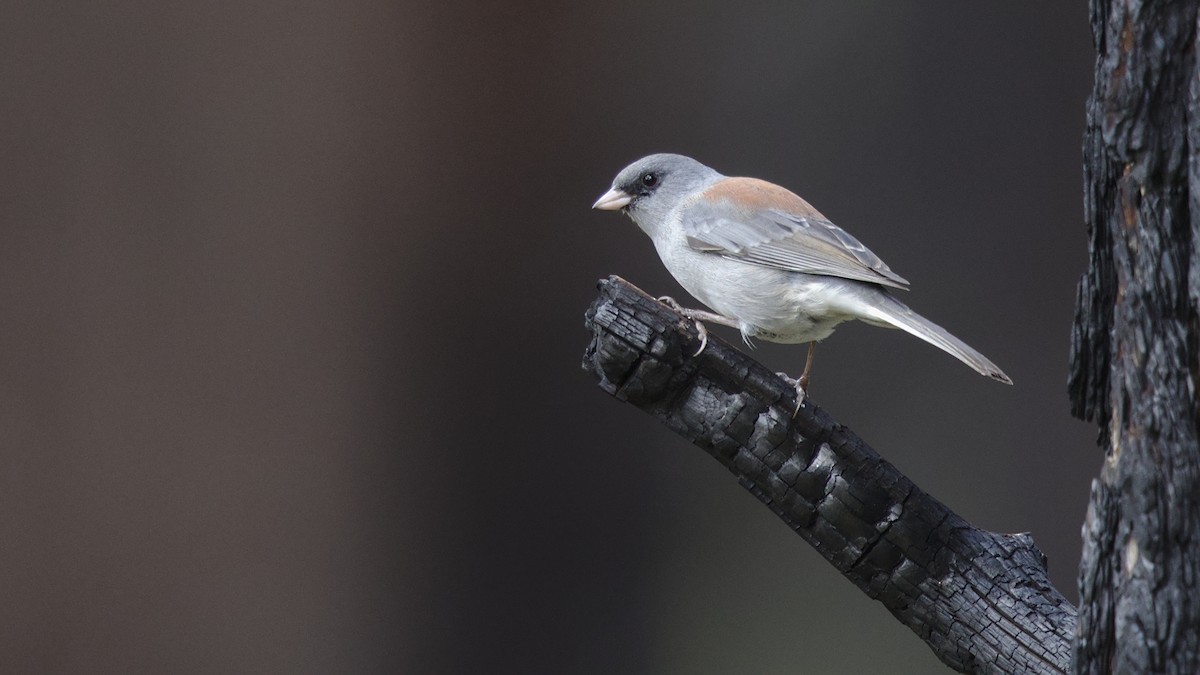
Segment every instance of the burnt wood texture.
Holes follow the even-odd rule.
[[[1086,520],[1080,574],[1079,636],[1074,651],[1076,673],[1200,673],[1200,470],[1198,387],[1200,383],[1200,255],[1200,165],[1196,149],[1200,140],[1200,75],[1197,71],[1197,2],[1091,1],[1091,15],[1097,58],[1094,90],[1088,104],[1084,149],[1085,217],[1089,234],[1090,267],[1080,282],[1073,333],[1069,388],[1074,415],[1097,422],[1104,458],[1099,478],[1093,481]]]
[[[1027,534],[997,534],[976,528],[915,485],[852,432],[808,400],[794,417],[794,389],[775,373],[713,335],[700,355],[693,356],[700,343],[693,323],[616,276],[600,282],[600,294],[585,318],[594,335],[584,357],[584,368],[597,377],[603,390],[655,417],[726,466],[747,489],[867,595],[877,600],[924,640],[944,663],[964,673],[1067,672],[1076,610],[1048,582],[1045,559]]]

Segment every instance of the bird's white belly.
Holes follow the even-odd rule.
[[[779,343],[800,343],[821,340],[829,336],[837,325],[855,317],[848,310],[854,298],[857,284],[840,278],[791,272],[725,258],[717,254],[701,252],[685,246],[656,247],[667,269],[686,290],[717,313],[738,321],[743,335]]]

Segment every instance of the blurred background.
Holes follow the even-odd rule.
[[[1085,2],[420,3],[365,0],[196,4],[116,0],[87,3],[8,2],[0,15],[0,345],[0,661],[4,672],[355,673],[921,673],[943,668],[921,641],[837,574],[710,458],[644,415],[602,393],[579,366],[588,338],[582,319],[600,277],[618,273],[654,294],[683,295],[629,219],[588,209],[623,165],[653,151],[685,152],[730,175],[753,175],[791,187],[860,239],[914,285],[905,300],[1001,364],[1017,386],[999,386],[906,334],[847,324],[819,349],[811,396],[930,492],[982,528],[1032,532],[1060,589],[1072,599],[1088,483],[1100,466],[1093,427],[1069,418],[1065,387],[1075,284],[1086,263],[1081,203],[1081,137],[1093,57]],[[755,355],[776,370],[800,371],[804,348],[762,345]]]

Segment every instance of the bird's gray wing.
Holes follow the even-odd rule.
[[[859,241],[824,217],[800,197],[776,185],[750,178],[729,178],[718,183],[682,209],[680,214],[689,246],[740,261],[791,271],[860,280],[906,290],[909,284]]]

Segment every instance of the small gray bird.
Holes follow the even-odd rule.
[[[624,211],[651,238],[663,263],[683,288],[717,313],[682,308],[670,303],[698,324],[703,346],[706,335],[700,320],[738,328],[747,344],[752,337],[778,343],[810,343],[804,372],[795,382],[800,408],[809,380],[815,343],[829,336],[840,322],[856,319],[881,327],[899,328],[949,353],[982,374],[1007,384],[1013,383],[995,364],[971,347],[897,300],[889,289],[907,289],[910,284],[852,236],[828,220],[801,197],[777,185],[755,178],[727,177],[687,156],[657,153],[634,162],[618,174],[611,188],[594,203],[593,209]]]

